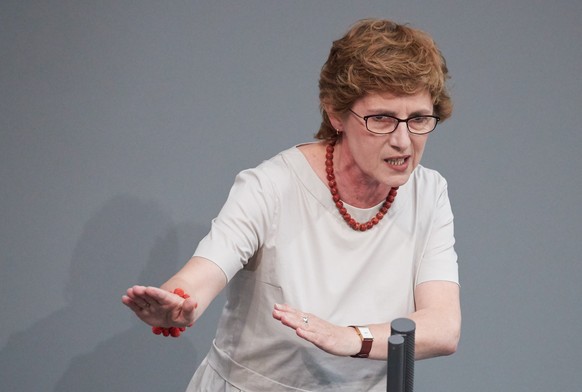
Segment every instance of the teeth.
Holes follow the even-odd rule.
[[[402,165],[404,163],[405,159],[404,158],[401,158],[397,159],[387,159],[386,162],[392,165]]]

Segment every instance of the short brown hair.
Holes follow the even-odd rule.
[[[356,23],[341,39],[334,41],[329,56],[320,73],[319,87],[320,108],[323,120],[315,138],[325,140],[338,138],[336,131],[332,126],[325,110],[325,104],[337,113],[345,113],[356,100],[370,93],[390,92],[399,95],[413,94],[427,89],[432,98],[435,113],[443,121],[450,117],[452,112],[452,102],[446,87],[446,81],[449,77],[445,59],[431,37],[422,31],[387,20],[375,19],[363,19]]]

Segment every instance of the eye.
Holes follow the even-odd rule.
[[[431,121],[432,119],[432,117],[422,116],[417,116],[419,117],[415,117],[411,118],[408,120],[410,124],[419,125],[424,125]]]
[[[385,123],[391,124],[395,122],[395,119],[389,116],[385,115],[372,115],[374,116],[370,116],[369,119],[370,120],[376,123],[382,123],[387,124]]]

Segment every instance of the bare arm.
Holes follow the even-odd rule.
[[[415,342],[415,353],[416,359],[422,359],[455,353],[460,336],[461,316],[459,294],[459,287],[456,283],[443,281],[432,281],[420,284],[415,288],[416,311],[407,316],[416,323]],[[276,304],[273,313],[273,317],[281,321],[285,325],[296,330],[297,335],[325,351],[335,355],[346,356],[357,354],[361,347],[361,341],[354,329],[349,327],[334,325],[313,315],[304,313],[288,306]],[[374,342],[369,357],[373,359],[387,359],[387,341],[390,334],[390,323],[368,325],[374,337]],[[302,320],[305,314],[309,320],[308,325]]]
[[[453,354],[456,350],[458,342],[460,338],[461,318],[459,287],[456,283],[443,281],[430,281],[418,285],[415,290],[416,311],[407,316],[416,323],[415,340],[415,359],[422,359]],[[381,324],[369,327],[374,335],[374,342],[370,357],[376,359],[387,359],[387,341],[390,334],[390,324]]]
[[[122,302],[132,310],[141,320],[150,325],[167,327],[174,326],[180,327],[192,324],[197,320],[212,301],[226,285],[227,281],[223,271],[215,264],[209,260],[199,257],[192,257],[183,268],[159,288],[154,287],[134,286],[128,289],[126,294],[122,298]],[[181,288],[191,297],[186,300],[171,292],[176,288]]]

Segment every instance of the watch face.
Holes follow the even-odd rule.
[[[361,334],[364,339],[373,339],[373,336],[370,331],[369,328],[365,327],[358,327],[359,330]]]

